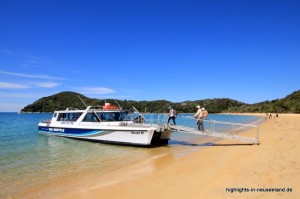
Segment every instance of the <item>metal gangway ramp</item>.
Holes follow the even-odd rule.
[[[233,123],[229,122],[224,122],[212,120],[203,120],[204,123],[206,128],[204,132],[201,131],[196,128],[186,127],[188,126],[173,125],[169,125],[169,128],[174,131],[176,131],[182,133],[194,134],[198,135],[214,137],[218,138],[227,139],[237,140],[253,144],[257,144],[258,145],[260,144],[259,137],[259,132],[258,125],[252,124]],[[243,130],[249,129],[253,129],[251,128],[256,128],[256,136],[255,138],[238,135],[239,133],[240,135]],[[231,127],[226,130],[227,131],[221,132],[217,132],[216,130],[216,126],[218,125],[227,125]],[[194,118],[188,117],[185,118],[193,119]]]

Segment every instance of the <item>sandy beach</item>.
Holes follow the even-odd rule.
[[[142,199],[162,198],[167,199],[192,198],[196,199],[205,198],[300,198],[300,157],[297,152],[300,152],[300,115],[292,114],[280,114],[278,118],[267,119],[259,127],[261,145],[249,145],[239,141],[229,140],[223,140],[216,142],[214,146],[210,146],[182,157],[178,158],[168,154],[163,154],[138,164],[130,165],[130,163],[123,169],[108,174],[77,189],[59,196],[61,198],[87,198]],[[243,134],[253,134],[251,130]]]

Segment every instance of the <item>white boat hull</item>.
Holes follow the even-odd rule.
[[[61,125],[53,126],[48,123],[42,123],[42,122],[38,125],[40,133],[45,133],[53,135],[65,137],[85,140],[97,142],[104,142],[120,144],[133,145],[144,145],[163,144],[167,144],[170,138],[171,134],[170,130],[166,130],[161,127],[156,125],[155,127],[147,126],[141,126],[139,125],[122,127],[124,126],[108,126],[94,125],[81,127],[80,125],[76,126],[69,126]]]

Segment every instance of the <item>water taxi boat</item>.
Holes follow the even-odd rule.
[[[69,108],[61,111],[55,111],[51,120],[47,120],[41,121],[38,125],[38,131],[42,133],[83,140],[130,145],[144,145],[167,144],[169,139],[170,139],[171,133],[170,129],[164,125],[166,120],[167,115],[157,116],[157,123],[146,121],[145,116],[140,114],[129,114],[127,111],[112,105],[109,103],[105,103],[105,106],[96,107],[88,106],[85,110],[81,110]]]

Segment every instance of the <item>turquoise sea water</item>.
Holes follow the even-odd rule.
[[[75,180],[62,186],[56,186],[56,182],[62,179],[76,179],[77,174],[88,173],[92,173],[96,177],[119,169],[130,162],[131,164],[165,154],[172,154],[175,158],[188,153],[198,150],[202,147],[209,146],[213,141],[201,138],[197,135],[193,135],[178,133],[173,133],[169,145],[150,148],[124,146],[96,143],[40,134],[37,131],[37,125],[40,120],[51,118],[52,114],[28,114],[6,113],[0,113],[0,198],[41,198],[52,193],[66,190],[81,183],[81,180]],[[261,121],[261,118],[252,116],[218,115],[210,114],[208,119],[231,122],[246,123],[253,123]],[[196,127],[195,121],[182,117],[178,117],[176,121],[179,125],[186,125],[192,127]],[[182,116],[189,116],[192,114],[185,114]]]

